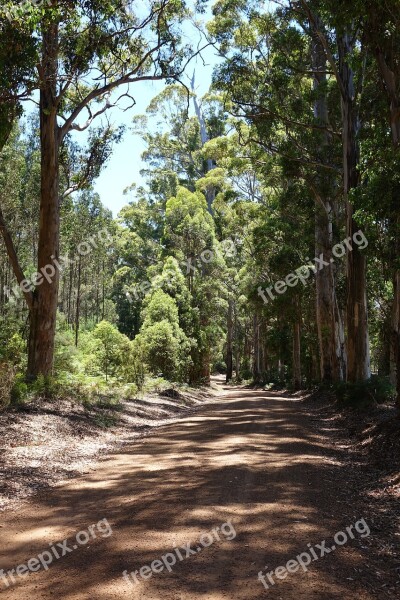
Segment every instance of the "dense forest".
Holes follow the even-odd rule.
[[[400,395],[400,202],[400,9],[396,2],[308,0],[262,3],[222,1],[190,7],[179,1],[135,2],[52,0],[48,2],[3,3],[1,10],[0,83],[1,110],[0,199],[0,312],[1,406],[21,402],[39,390],[64,389],[67,394],[87,386],[124,386],[140,390],[148,376],[195,385],[208,383],[212,372],[226,373],[226,378],[295,388],[332,387],[340,394],[372,396],[382,401]],[[140,137],[146,148],[142,156],[142,180],[126,191],[131,199],[114,219],[92,187],[123,136]],[[202,78],[198,60],[205,48],[212,49],[217,59],[208,93],[197,96],[196,79]],[[144,81],[166,82],[142,116],[135,111],[135,97]],[[106,115],[122,101],[132,113],[132,124],[126,131]],[[202,42],[187,42],[189,25]]]

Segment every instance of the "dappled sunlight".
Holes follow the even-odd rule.
[[[304,551],[308,543],[317,544],[324,538],[328,539],[350,522],[344,515],[339,520],[329,509],[332,487],[328,482],[333,470],[340,481],[340,452],[323,446],[319,437],[303,426],[300,431],[296,403],[286,398],[240,390],[204,407],[201,412],[155,430],[152,435],[114,452],[106,458],[96,471],[58,487],[35,504],[35,519],[43,522],[43,529],[37,529],[28,510],[20,513],[19,528],[26,533],[17,535],[12,527],[2,529],[7,558],[1,558],[1,568],[9,568],[37,554],[49,544],[106,517],[113,529],[113,535],[106,539],[98,538],[52,565],[49,571],[31,575],[23,584],[24,594],[45,586],[54,595],[69,600],[85,597],[109,600],[116,596],[120,598],[197,598],[257,600],[265,593],[256,575],[268,565],[272,570]],[[348,583],[338,578],[343,560],[357,568],[363,561],[350,545],[315,563],[307,573],[300,572],[275,586],[272,597],[284,597],[295,589],[298,598],[308,599],[308,587],[318,574],[322,592],[318,599],[338,597],[348,589]],[[171,573],[165,571],[133,585],[122,579],[122,571],[134,572],[172,551],[175,546],[196,543],[200,536],[228,521],[233,524],[238,536],[229,541],[222,536],[210,546],[182,561],[178,561]],[[74,581],[79,575],[83,558],[88,575],[84,587],[76,588]],[[10,600],[19,598],[20,584],[8,592]],[[327,509],[323,512],[314,504],[317,497]],[[335,592],[329,596],[325,595],[324,588]],[[57,527],[62,522],[66,528]]]

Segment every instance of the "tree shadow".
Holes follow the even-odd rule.
[[[382,590],[380,581],[365,565],[373,550],[361,536],[312,564],[307,572],[295,572],[266,590],[257,578],[258,571],[272,571],[325,539],[332,545],[333,536],[364,516],[349,501],[353,496],[345,462],[346,450],[326,445],[323,435],[312,430],[298,400],[289,399],[280,393],[233,389],[221,399],[204,406],[202,410],[156,430],[152,435],[114,452],[89,477],[77,479],[38,497],[34,506],[28,506],[14,519],[7,517],[5,527],[0,530],[5,555],[1,559],[0,568],[10,569],[47,549],[48,543],[73,538],[76,533],[106,517],[113,528],[113,535],[106,539],[99,538],[54,563],[49,571],[30,576],[5,593],[10,600],[29,597],[59,597],[69,600],[80,598],[107,600],[115,598],[205,600],[257,600],[267,597],[289,600],[371,599],[390,597],[390,590]],[[198,544],[199,537],[230,520],[238,535],[230,541],[221,536],[209,547],[174,565],[172,572],[165,571],[133,586],[122,578],[122,571],[134,572],[173,551],[174,545]]]

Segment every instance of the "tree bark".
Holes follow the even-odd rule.
[[[53,365],[59,281],[59,269],[54,266],[59,257],[60,217],[59,208],[59,128],[57,124],[56,86],[57,78],[58,34],[58,23],[52,23],[43,32],[43,52],[41,68],[40,111],[41,178],[41,191],[38,252],[38,272],[48,272],[49,276],[43,278],[41,285],[37,286],[33,295],[33,304],[30,316],[30,333],[29,337],[27,378],[32,381],[40,374],[47,376],[52,375]]]
[[[4,242],[7,254],[15,276],[17,280],[20,285],[24,282],[25,276],[19,262],[16,250],[13,243],[12,238],[8,229],[5,223],[4,217],[0,207],[0,229]],[[31,291],[23,291],[29,310],[33,305],[33,295]],[[22,285],[21,289],[24,287]]]
[[[82,257],[80,254],[78,264],[78,275],[77,290],[76,301],[75,324],[75,346],[78,347],[79,337],[80,315],[81,293],[81,275],[82,265],[81,266]]]
[[[69,280],[68,293],[67,304],[68,308],[67,315],[68,324],[72,326],[73,320],[73,304],[72,300],[73,294],[74,269],[74,265],[75,264],[71,263],[69,269]]]
[[[227,328],[227,340],[226,363],[227,367],[226,378],[226,383],[231,382],[233,375],[233,303],[231,299],[229,299],[228,302]]]
[[[301,364],[301,325],[299,320],[296,320],[293,326],[293,386],[296,391],[301,389],[302,385]]]
[[[391,219],[394,231],[393,233],[394,241],[394,260],[395,264],[393,276],[393,299],[391,321],[391,339],[390,343],[391,357],[391,379],[396,387],[397,393],[397,403],[400,407],[400,270],[398,267],[398,262],[400,254],[400,202],[397,196],[393,202],[392,213],[395,215]],[[375,54],[380,74],[384,83],[389,105],[389,117],[392,139],[394,150],[398,153],[400,149],[400,111],[399,80],[400,76],[398,70],[396,71],[394,66],[396,63],[393,56],[386,57],[384,52],[378,45],[372,44],[375,50]],[[390,50],[394,53],[394,44]]]
[[[340,314],[336,309],[337,305],[333,262],[316,272],[316,319],[319,345],[320,371],[321,380],[328,383],[343,380],[343,375],[340,358],[338,352],[341,348],[338,338],[340,327]],[[323,254],[325,262],[331,263],[332,255],[333,235],[332,231],[333,209],[333,202],[335,183],[331,175],[318,173],[317,188],[313,190],[316,198],[315,223],[315,248],[317,257]],[[332,139],[327,130],[329,126],[329,117],[326,90],[327,79],[326,74],[326,58],[325,51],[319,36],[314,33],[313,37],[312,52],[314,79],[314,89],[317,95],[314,107],[314,116],[318,123],[327,129],[321,132],[317,150],[320,160],[323,161],[327,150],[332,143]]]
[[[200,129],[201,143],[203,147],[210,139],[208,134],[204,117],[203,113],[197,99],[195,92],[195,74],[194,72],[191,83],[191,87],[193,92],[193,102],[196,115],[199,122]],[[206,197],[207,203],[208,211],[213,217],[213,204],[215,199],[216,193],[215,187],[213,186],[206,190]],[[204,175],[214,169],[215,165],[211,159],[207,159],[204,169]]]
[[[325,29],[321,24],[320,19],[313,14],[306,0],[301,0],[301,4],[307,15],[313,32],[318,36],[324,48],[326,56],[335,75],[341,96],[341,105],[343,132],[343,159],[344,193],[347,217],[346,222],[347,236],[352,238],[354,233],[359,229],[353,217],[353,209],[350,199],[350,192],[359,186],[359,157],[358,134],[360,126],[357,102],[357,96],[354,83],[354,73],[351,64],[356,43],[358,38],[354,33],[355,25],[349,22],[347,30],[342,36],[337,33],[337,43],[339,59],[339,66],[331,50]],[[347,336],[347,381],[367,380],[370,376],[370,352],[369,345],[367,299],[366,292],[366,258],[355,245],[352,251],[347,252],[346,272],[347,278],[347,307],[346,314]],[[362,76],[358,86],[362,89]]]
[[[400,408],[400,271],[396,270],[393,284],[394,298],[392,307],[391,332],[391,339],[393,351],[394,375],[394,382],[396,386],[397,398],[397,403]]]
[[[238,383],[241,379],[240,374],[241,364],[240,341],[239,329],[238,308],[236,303],[235,306],[235,316],[234,320],[235,324],[235,367],[236,379]]]
[[[347,308],[346,312],[347,330],[347,380],[351,382],[366,380],[370,378],[370,358],[366,285],[366,257],[354,243],[352,250],[347,251],[346,273],[347,277]],[[344,193],[346,205],[346,234],[352,239],[359,228],[353,217],[353,207],[349,198],[351,191],[359,186],[360,180],[358,168],[359,162],[359,155],[358,136],[360,125],[356,102],[356,95],[354,83],[354,73],[350,64],[354,43],[350,39],[350,34],[346,34],[338,41],[340,61],[340,71],[342,86],[341,106],[343,125],[343,158],[344,180]]]
[[[259,317],[256,312],[253,317],[253,363],[252,370],[253,378],[254,382],[259,383],[261,380],[260,355],[260,328]]]

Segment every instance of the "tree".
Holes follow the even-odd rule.
[[[267,154],[276,153],[290,178],[303,178],[316,200],[316,250],[325,249],[329,258],[332,246],[331,226],[333,199],[339,196],[341,184],[337,153],[337,133],[342,128],[342,161],[345,184],[342,189],[347,221],[347,236],[352,237],[359,228],[354,218],[351,197],[358,185],[360,93],[362,89],[363,66],[355,22],[353,33],[346,14],[343,19],[329,2],[307,2],[302,0],[281,5],[276,11],[244,10],[242,4],[218,2],[214,8],[214,19],[208,29],[216,36],[226,60],[214,75],[215,85],[227,92],[233,114],[252,125],[248,132],[239,125],[238,130],[243,131],[242,144],[258,144]],[[366,379],[370,376],[366,286],[366,256],[357,248],[347,251],[347,331],[348,379],[352,381]],[[344,372],[343,339],[340,313],[335,305],[333,267],[317,276],[317,306],[322,375],[326,380],[339,379]],[[324,79],[325,74],[333,76],[336,83],[335,91]],[[339,97],[341,109],[339,115],[332,99]],[[314,112],[314,119],[310,119],[310,107]],[[232,18],[226,19],[226,9]],[[265,161],[260,152],[259,161]],[[310,94],[310,79],[313,86]],[[330,332],[326,338],[326,327]]]
[[[200,192],[193,193],[184,188],[179,188],[177,196],[169,199],[166,206],[166,219],[164,233],[164,241],[167,254],[173,256],[183,265],[188,289],[192,297],[193,321],[190,334],[197,342],[192,353],[193,369],[191,375],[192,383],[209,382],[213,350],[220,333],[221,303],[225,303],[222,282],[224,278],[225,261],[223,255],[218,250],[213,219],[209,213],[205,196]]]
[[[207,94],[202,98],[197,97],[195,89],[195,80],[193,74],[190,91],[178,85],[170,85],[153,99],[147,109],[146,114],[135,118],[135,131],[139,133],[146,144],[146,151],[141,155],[147,166],[141,173],[146,176],[149,191],[153,198],[165,200],[176,194],[178,185],[194,191],[198,180],[214,169],[216,163],[207,154],[207,142],[224,134],[226,121],[221,100],[216,94]],[[213,212],[212,206],[217,190],[211,186],[205,192],[209,213]],[[194,108],[194,115],[189,111],[192,103]],[[153,128],[149,126],[154,123]]]
[[[400,11],[398,6],[389,7],[385,2],[366,2],[363,7],[364,17],[364,30],[365,40],[370,52],[375,58],[387,103],[387,112],[394,152],[397,157],[394,162],[398,162],[400,154],[400,53],[398,49],[400,38],[398,31],[398,27],[400,20]],[[390,236],[392,240],[393,273],[392,277],[393,287],[393,297],[391,321],[391,331],[392,375],[397,387],[397,401],[400,406],[400,266],[398,262],[400,253],[400,189],[395,186],[392,202],[390,208]]]
[[[161,373],[164,378],[183,381],[186,379],[190,362],[190,351],[191,343],[179,325],[178,308],[176,302],[171,296],[154,286],[146,300],[143,312],[143,323],[140,334],[135,338],[135,342],[143,351],[144,358],[150,369],[155,374]]]
[[[101,369],[104,372],[107,382],[110,375],[115,375],[126,359],[126,355],[129,354],[129,342],[128,338],[119,332],[117,328],[107,321],[102,321],[94,328],[93,337],[99,340],[100,344],[97,350],[96,355],[98,361]]]
[[[186,53],[179,45],[178,23],[182,20],[185,10],[182,2],[172,3],[165,0],[151,2],[148,14],[144,17],[134,13],[131,2],[87,2],[82,6],[76,3],[72,6],[62,0],[54,0],[48,8],[31,7],[28,16],[17,10],[12,23],[18,33],[28,23],[30,38],[36,45],[36,72],[31,70],[26,89],[40,89],[39,100],[41,155],[41,193],[38,250],[38,273],[59,256],[60,226],[60,153],[67,136],[73,131],[82,131],[88,128],[95,119],[115,105],[113,94],[117,88],[147,80],[179,79]],[[30,337],[29,341],[28,378],[34,378],[39,374],[48,375],[52,372],[59,279],[58,270],[51,281],[46,281],[39,287],[24,294],[30,311]],[[2,222],[2,231],[17,281],[22,282],[24,277],[7,228]],[[78,122],[85,109],[89,114],[86,122]],[[6,20],[7,5],[1,12],[3,26]],[[121,96],[133,100],[127,90]]]

